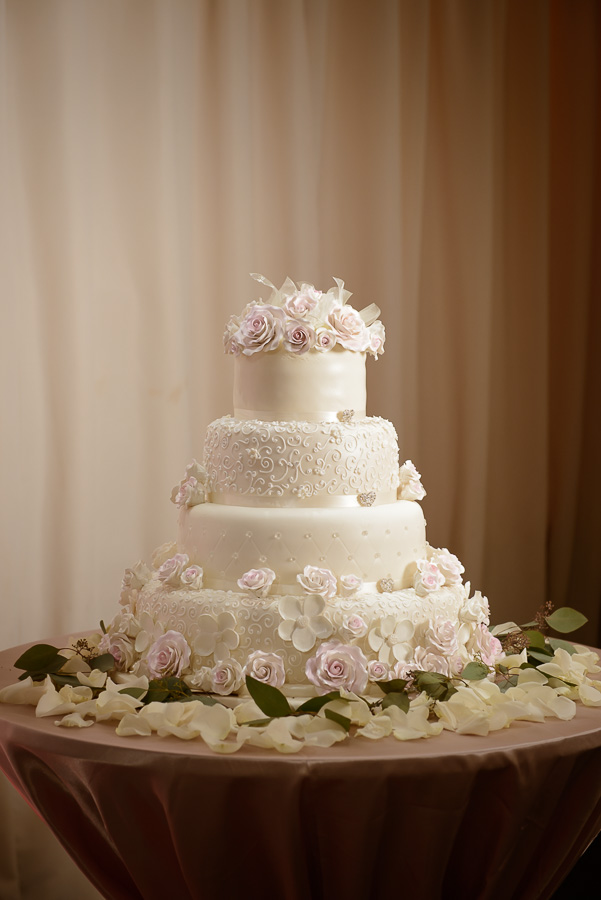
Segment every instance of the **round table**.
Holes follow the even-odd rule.
[[[375,900],[409,896],[414,900],[457,898],[548,899],[601,828],[601,710],[580,707],[573,721],[547,720],[547,724],[519,723],[485,738],[444,733],[438,738],[408,742],[354,738],[325,750],[310,748],[292,756],[245,747],[233,755],[216,755],[201,742],[156,737],[120,738],[115,733],[116,722],[100,723],[86,729],[56,728],[53,717],[36,720],[32,707],[0,704],[0,766],[20,793],[48,823],[77,864],[105,897],[115,900],[273,898],[277,900]],[[0,687],[15,681],[19,673],[11,666],[27,645],[0,652]]]

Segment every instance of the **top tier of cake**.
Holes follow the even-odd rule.
[[[384,350],[384,327],[378,320],[379,310],[374,304],[358,312],[347,302],[350,294],[338,278],[335,286],[324,294],[308,284],[297,285],[289,279],[278,289],[261,276],[253,276],[272,289],[268,302],[257,301],[248,305],[239,316],[232,316],[226,328],[224,339],[226,352],[235,355],[234,394],[234,417],[245,420],[321,422],[336,421],[346,411],[352,410],[356,418],[364,417],[366,410],[365,358],[368,352],[375,357]]]

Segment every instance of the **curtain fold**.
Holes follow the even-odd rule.
[[[122,570],[175,534],[175,511],[168,494],[192,456],[200,457],[207,423],[231,410],[232,362],[222,355],[221,336],[226,318],[258,295],[250,271],[280,283],[287,275],[326,287],[341,276],[360,306],[377,302],[388,331],[387,353],[368,369],[369,411],[394,421],[403,460],[411,457],[424,476],[429,541],[457,552],[472,583],[490,598],[494,621],[529,620],[545,600],[582,609],[591,621],[582,639],[601,643],[599,424],[601,27],[599,5],[593,0],[450,2],[315,0],[48,0],[0,0],[0,284],[2,635],[4,645],[92,627],[115,611]]]

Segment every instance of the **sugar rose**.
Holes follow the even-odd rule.
[[[332,349],[335,347],[337,340],[335,333],[330,329],[323,327],[318,327],[316,330],[316,336],[315,349],[322,351],[327,351]]]
[[[169,630],[158,638],[151,646],[146,657],[146,664],[150,678],[160,678],[172,676],[180,676],[183,670],[189,666],[190,658],[190,648],[182,634],[173,630]]]
[[[244,676],[249,675],[257,680],[265,683],[277,688],[279,688],[285,683],[285,671],[283,659],[278,654],[259,651],[255,651],[249,656],[243,671]]]
[[[217,663],[211,671],[212,677],[212,686],[213,692],[222,695],[227,695],[237,690],[242,685],[244,678],[241,665],[235,660],[229,657]]]
[[[286,298],[284,304],[284,308],[292,318],[298,317],[302,318],[315,309],[321,297],[322,292],[310,286],[303,286],[305,289]]]
[[[283,309],[274,306],[257,304],[252,306],[241,323],[235,338],[241,349],[243,354],[250,355],[260,351],[268,351],[275,350],[281,343],[284,331],[285,313]]]
[[[317,651],[316,655],[307,661],[305,672],[308,678],[322,694],[333,690],[342,689],[360,694],[366,687],[368,678],[367,661],[363,653],[358,647],[346,645],[333,641],[322,644]]]
[[[390,680],[392,677],[392,671],[389,665],[378,660],[371,660],[368,665],[368,674],[369,680],[373,682],[386,681]]]
[[[417,562],[417,570],[414,577],[414,587],[418,596],[427,596],[427,594],[442,587],[445,582],[445,578],[438,568],[436,564],[426,559],[422,559]]]
[[[315,345],[316,339],[315,331],[308,324],[295,320],[290,320],[285,324],[284,335],[284,345],[285,349],[292,353],[301,354],[306,353]]]
[[[345,596],[351,596],[357,592],[360,591],[363,585],[363,581],[360,577],[353,574],[340,576],[341,593]]]
[[[478,653],[485,665],[493,666],[500,660],[503,655],[503,649],[501,644],[497,637],[493,636],[487,627],[480,623],[476,628],[468,646],[468,650],[472,653]]]
[[[190,589],[197,590],[202,588],[203,576],[203,569],[197,565],[193,565],[186,568],[181,574],[180,579],[182,585]]]
[[[308,565],[304,569],[302,574],[297,575],[297,580],[307,593],[314,593],[330,599],[336,595],[337,589],[337,580],[334,574],[328,569],[324,569]]]
[[[268,592],[275,579],[275,572],[269,568],[261,568],[257,569],[252,569],[243,574],[237,582],[238,586],[243,590],[249,590],[262,596]]]
[[[370,345],[370,335],[364,321],[358,312],[349,305],[334,309],[328,314],[327,324],[335,334],[339,343],[346,349],[357,351],[366,351]]]
[[[441,549],[433,550],[431,557],[431,561],[435,563],[440,571],[444,576],[447,584],[461,584],[462,580],[462,574],[466,571],[464,567],[457,557],[445,548]]]
[[[133,665],[136,658],[134,643],[131,637],[123,633],[117,632],[104,634],[99,644],[98,650],[101,654],[108,653],[114,657],[115,661],[115,668],[120,671],[128,671]]]
[[[187,554],[180,554],[178,553],[163,563],[158,570],[157,575],[161,582],[177,587],[180,583],[180,578],[181,574],[187,566],[189,561]]]

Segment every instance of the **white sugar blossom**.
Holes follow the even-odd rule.
[[[187,507],[192,507],[206,502],[207,496],[207,490],[205,484],[201,483],[193,476],[189,476],[178,485],[173,488],[171,495],[171,500],[178,508]]]
[[[379,661],[389,664],[399,661],[405,661],[410,658],[412,651],[411,641],[414,634],[414,626],[410,619],[399,620],[395,615],[383,616],[377,625],[370,630],[368,637],[369,647],[378,654]]]
[[[328,569],[315,567],[309,565],[304,568],[302,575],[297,575],[297,580],[308,593],[318,594],[328,599],[330,599],[336,595],[337,589],[337,580],[335,575]]]
[[[238,647],[239,637],[236,631],[236,621],[231,612],[222,612],[216,617],[206,614],[201,616],[196,620],[199,628],[199,633],[193,644],[193,652],[203,657],[213,654],[215,662],[226,659],[230,656],[231,651]]]
[[[377,359],[379,354],[384,353],[385,331],[383,323],[378,320],[368,327],[369,339],[369,344],[368,351]]]
[[[204,692],[210,692],[213,688],[213,679],[211,667],[203,666],[196,669],[192,672],[188,673],[183,676],[185,683],[193,690]]]
[[[189,558],[187,554],[177,553],[174,556],[164,562],[158,570],[157,575],[158,579],[166,585],[177,586],[181,585],[180,577],[185,568],[187,568],[189,562]]]
[[[397,493],[399,499],[405,500],[420,501],[427,495],[421,482],[421,477],[415,466],[411,460],[407,460],[399,469],[399,487]]]
[[[274,687],[279,688],[285,683],[285,673],[284,662],[281,656],[277,654],[260,651],[255,651],[248,658],[243,671],[244,676],[249,675],[257,680],[268,684]]]
[[[412,668],[417,670],[435,672],[448,676],[451,674],[449,663],[449,659],[441,652],[435,652],[427,648],[421,646],[417,646],[414,651]]]
[[[238,586],[243,590],[247,590],[260,596],[265,596],[269,591],[276,577],[276,573],[271,568],[260,568],[258,569],[252,569],[243,574],[237,582]]]
[[[227,658],[219,660],[212,670],[213,688],[214,692],[221,695],[227,695],[237,690],[243,683],[244,678],[241,665],[235,660],[231,658]]]
[[[302,652],[307,652],[312,649],[318,639],[323,639],[332,635],[333,627],[326,617],[322,615],[325,609],[325,601],[322,596],[315,594],[305,598],[289,595],[282,597],[279,603],[279,610],[282,620],[278,627],[278,634],[284,641],[291,641],[296,650]]]
[[[431,592],[437,590],[443,586],[445,582],[445,577],[439,569],[436,564],[426,559],[422,559],[417,562],[417,569],[414,576],[414,588],[419,596],[426,596]]]
[[[306,674],[309,679],[316,687],[320,693],[328,693],[329,691],[342,688],[357,693],[364,691],[368,681],[367,661],[363,653],[358,647],[345,645],[334,641],[323,644],[319,647],[315,656],[308,660],[306,667]]]
[[[448,657],[452,656],[458,652],[459,648],[457,629],[453,622],[442,617],[437,617],[427,622],[420,628],[419,643],[428,651]]]

